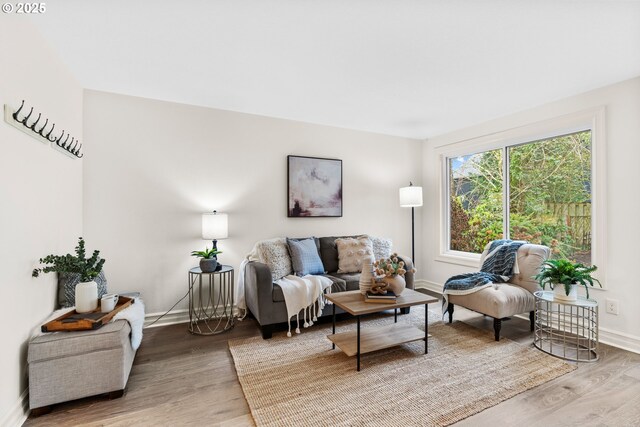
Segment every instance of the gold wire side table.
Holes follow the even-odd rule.
[[[231,266],[223,265],[219,271],[208,273],[202,272],[198,266],[189,270],[189,333],[200,335],[209,335],[218,334],[230,330],[235,324],[235,318],[233,314],[234,298],[234,270]]]
[[[563,359],[579,362],[596,362],[599,357],[597,351],[599,342],[598,333],[598,301],[581,297],[574,301],[554,300],[554,293],[549,291],[538,291],[534,293],[536,302],[535,315],[534,346],[544,352]]]

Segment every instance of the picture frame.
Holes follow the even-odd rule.
[[[343,213],[342,182],[342,160],[326,158],[289,155],[287,159],[287,214],[289,218],[308,217],[342,217]]]

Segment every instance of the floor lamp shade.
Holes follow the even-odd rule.
[[[202,216],[202,238],[206,240],[213,240],[224,239],[228,237],[228,215],[223,213],[218,213],[214,211],[209,213],[204,213]]]
[[[415,266],[415,215],[414,208],[423,205],[422,187],[418,186],[413,186],[412,182],[410,182],[410,186],[399,188],[399,198],[401,207],[411,207],[411,220],[412,228],[411,233],[412,241],[411,239],[412,249],[411,254],[413,262]]]
[[[416,186],[410,185],[412,186],[404,187],[400,188],[399,192],[400,206],[403,207],[417,207],[423,205],[422,187]]]

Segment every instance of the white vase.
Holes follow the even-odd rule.
[[[571,289],[568,296],[566,292],[565,285],[561,284],[554,284],[554,299],[558,300],[567,301],[577,301],[578,297],[578,285],[574,284],[571,285]]]
[[[98,306],[98,291],[97,284],[94,280],[89,282],[81,282],[76,285],[75,290],[75,297],[76,311],[79,313],[86,313],[94,311]]]
[[[362,269],[360,277],[359,286],[360,291],[363,295],[371,289],[372,283],[372,279],[374,278],[373,271],[373,257],[364,257],[362,260]]]

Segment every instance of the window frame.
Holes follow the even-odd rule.
[[[448,162],[450,158],[499,149],[503,151],[503,176],[507,177],[503,185],[503,207],[506,217],[509,201],[508,148],[581,131],[591,130],[591,186],[592,214],[591,219],[592,263],[598,266],[597,277],[604,278],[606,267],[606,166],[605,107],[600,107],[538,122],[434,147],[436,153],[440,158],[440,180],[439,184],[440,198],[440,246],[436,261],[471,267],[479,268],[480,254],[450,250],[450,242],[449,167]],[[505,218],[503,226],[508,231],[510,218]]]

